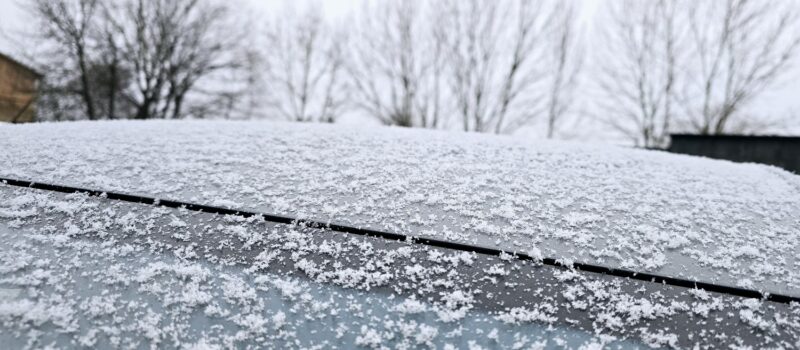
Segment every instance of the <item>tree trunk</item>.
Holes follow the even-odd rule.
[[[90,120],[96,120],[96,114],[93,99],[91,95],[90,84],[88,74],[88,70],[85,57],[85,53],[83,45],[78,45],[77,49],[77,53],[81,78],[81,95],[87,110],[87,115]]]

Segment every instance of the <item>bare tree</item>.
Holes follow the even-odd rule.
[[[441,8],[442,14],[439,24],[447,26],[446,48],[451,69],[449,73],[449,85],[464,131],[507,133],[527,124],[541,112],[540,98],[532,97],[538,93],[534,88],[543,78],[544,33],[551,16],[550,2],[514,1],[490,1],[471,0],[446,2]]]
[[[268,105],[276,113],[289,120],[303,122],[334,122],[343,110],[346,91],[343,68],[344,61],[342,48],[346,39],[343,32],[337,30],[326,24],[317,8],[311,6],[298,16],[288,10],[273,22],[267,33],[267,49],[265,53],[266,83],[269,92]]]
[[[29,9],[44,30],[38,35],[45,40],[38,45],[48,50],[46,55],[37,55],[46,68],[42,104],[59,110],[51,113],[59,118],[73,113],[59,109],[81,106],[82,111],[74,113],[90,119],[132,117],[141,119],[154,118],[179,118],[188,115],[186,106],[193,92],[201,91],[200,86],[222,86],[211,81],[220,73],[228,70],[239,69],[238,48],[241,30],[232,29],[228,7],[223,3],[209,0],[36,0]],[[202,96],[193,103],[210,103],[215,99]],[[220,91],[217,87],[215,94],[233,96],[230,91]],[[73,103],[73,95],[79,97],[80,103]]]
[[[547,125],[546,138],[553,138],[565,116],[570,113],[572,108],[576,105],[574,92],[576,88],[583,61],[583,50],[578,40],[576,12],[573,3],[569,1],[560,1],[553,12],[554,20],[552,25],[553,33],[549,35],[551,41],[549,60],[544,61],[549,63],[550,69],[546,70],[547,79],[545,83],[549,92],[546,109],[547,117]]]
[[[687,85],[680,97],[681,107],[688,118],[687,123],[691,130],[703,134],[718,134],[732,131],[732,122],[736,117],[746,118],[748,114],[743,109],[771,85],[782,73],[786,72],[800,45],[800,29],[798,25],[798,7],[796,1],[748,0],[726,0],[722,1],[697,1],[688,6],[686,15],[690,30],[690,59],[687,63]],[[737,126],[748,125],[755,126],[761,123],[743,120]]]
[[[229,71],[233,75],[230,82],[234,87],[232,90],[234,95],[231,114],[231,118],[242,119],[258,119],[267,117],[267,111],[268,99],[263,92],[268,91],[266,77],[268,70],[266,64],[266,59],[263,53],[263,48],[259,41],[252,41],[242,53],[241,69],[233,70]]]
[[[611,3],[609,7],[611,26],[604,39],[605,49],[600,68],[601,76],[599,82],[602,96],[599,105],[603,114],[601,118],[640,147],[659,147],[665,145],[673,118],[678,70],[681,34],[678,30],[677,21],[677,2],[662,0],[657,1],[622,1]]]
[[[135,119],[158,118],[181,118],[185,116],[184,106],[190,93],[201,80],[221,70],[237,68],[238,63],[235,59],[235,47],[238,37],[236,32],[226,27],[229,9],[223,4],[193,0],[138,0],[125,3],[110,13],[107,20],[112,22],[124,52],[134,73],[134,87],[128,97],[136,107]]]
[[[439,86],[444,65],[442,58],[442,32],[434,32],[430,27],[428,2],[412,0],[400,2],[380,2],[366,5],[356,27],[346,68],[353,86],[353,101],[354,106],[385,124],[412,127],[436,128],[441,126],[442,95]]]
[[[425,20],[430,24],[428,40],[423,40],[421,58],[425,62],[419,87],[419,92],[415,106],[419,117],[419,124],[426,128],[445,128],[448,124],[447,114],[450,110],[445,100],[448,96],[446,92],[446,73],[450,63],[447,59],[446,46],[447,28],[436,24],[440,19],[437,12],[427,8]]]
[[[98,118],[95,107],[92,82],[90,76],[92,41],[91,37],[93,26],[97,21],[99,6],[98,0],[35,0],[29,9],[31,13],[37,20],[44,39],[54,42],[62,51],[65,55],[66,61],[58,64],[74,65],[72,70],[76,72],[79,83],[76,91],[82,100],[86,115],[91,121]],[[58,70],[62,73],[68,73],[70,70]]]

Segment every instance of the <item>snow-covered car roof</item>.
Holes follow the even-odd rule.
[[[0,131],[0,172],[2,176],[168,198],[334,222],[497,247],[576,261],[583,261],[760,289],[770,292],[800,295],[800,193],[800,177],[773,167],[606,146],[547,142],[528,142],[506,137],[384,128],[362,129],[333,126],[259,122],[107,122],[8,126]]]
[[[119,122],[46,124],[0,126],[0,177],[134,194],[335,223],[556,259],[567,265],[575,261],[796,297],[800,295],[800,238],[800,177],[779,169],[609,146],[529,141],[506,137],[386,128],[364,129],[351,127],[258,122]],[[380,303],[388,318],[396,308],[413,307],[430,312],[435,322],[401,326],[400,319],[381,330],[368,321],[345,323],[363,333],[350,344],[378,346],[391,339],[402,346],[403,330],[445,339],[430,344],[447,345],[456,330],[442,326],[456,319],[482,329],[479,319],[511,325],[527,324],[572,325],[586,332],[586,345],[634,340],[649,345],[716,344],[792,347],[800,342],[800,305],[777,303],[561,269],[543,269],[534,261],[522,263],[509,257],[481,257],[462,251],[386,242],[367,237],[316,238],[318,229],[292,225],[262,226],[250,220],[128,203],[0,185],[0,195],[9,199],[0,205],[0,232],[7,247],[3,257],[3,283],[58,285],[61,269],[86,269],[86,265],[132,267],[127,276],[94,276],[94,283],[135,285],[155,294],[150,277],[168,271],[182,277],[185,272],[138,261],[119,262],[113,257],[137,255],[143,240],[151,260],[174,266],[173,256],[193,272],[218,266],[244,266],[238,271],[203,279],[203,284],[235,277],[257,294],[271,289],[253,271],[274,274],[298,273],[312,282],[365,291],[385,289]],[[246,303],[227,310],[236,330],[275,312],[268,307],[248,308]],[[20,332],[27,330],[19,320],[25,307],[69,307],[50,299],[49,303],[0,307],[3,326]],[[152,295],[179,304],[215,309],[207,300],[235,298],[227,290],[210,288],[198,304],[169,293]],[[501,335],[475,335],[489,347],[504,337],[509,347],[531,328],[499,328]],[[97,295],[88,292],[74,307],[87,309]],[[409,340],[408,346],[427,345],[426,336]],[[178,336],[196,340],[192,325]],[[145,303],[130,310],[142,313],[153,306]],[[13,257],[20,250],[31,256],[29,261]],[[492,316],[471,318],[473,308]],[[180,325],[181,312],[165,323]],[[241,335],[252,345],[259,335]],[[38,277],[25,279],[24,274],[40,270]],[[61,253],[40,252],[54,245]],[[110,325],[95,319],[97,330]],[[110,295],[128,295],[123,287]],[[193,287],[189,276],[180,287]],[[337,310],[349,308],[343,300]],[[700,321],[704,327],[688,329]],[[122,330],[136,333],[133,325]],[[117,296],[111,304],[124,302]]]

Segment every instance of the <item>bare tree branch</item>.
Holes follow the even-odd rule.
[[[634,1],[622,1],[613,3],[609,8],[611,25],[610,30],[605,33],[605,49],[599,84],[603,97],[599,104],[604,114],[602,120],[640,146],[649,147],[660,147],[666,144],[671,121],[673,117],[673,106],[675,99],[675,83],[677,74],[679,45],[681,44],[681,35],[677,28],[677,2],[663,0],[646,2]]]
[[[442,110],[441,77],[445,66],[442,55],[443,47],[441,43],[443,32],[433,30],[430,22],[425,20],[430,14],[429,3],[415,0],[401,2],[381,2],[371,5],[367,4],[357,25],[346,68],[354,89],[353,103],[358,109],[388,125],[434,128],[442,127]]]
[[[574,92],[578,83],[578,77],[582,67],[583,59],[583,51],[577,36],[577,20],[574,4],[568,1],[562,1],[557,4],[553,14],[554,18],[553,25],[553,34],[549,35],[552,47],[549,64],[551,69],[547,70],[548,76],[547,82],[549,93],[547,104],[547,127],[546,138],[553,138],[558,128],[560,123],[576,104]]]
[[[91,120],[98,119],[96,111],[89,69],[90,65],[92,45],[90,36],[97,18],[98,6],[98,0],[36,0],[31,5],[30,10],[33,15],[40,23],[44,37],[53,41],[65,49],[70,62],[74,62],[80,84],[78,91],[82,99],[87,117]]]
[[[289,9],[273,22],[267,31],[266,70],[266,82],[269,93],[269,106],[272,111],[291,121],[308,122],[334,122],[343,110],[347,87],[344,82],[342,68],[344,63],[342,46],[345,44],[346,36],[325,22],[317,8],[311,6],[298,16]]]
[[[553,2],[509,1],[490,1],[471,0],[467,1],[445,1],[439,9],[442,20],[438,23],[447,27],[446,45],[451,69],[449,73],[449,88],[465,131],[509,133],[529,123],[533,117],[540,114],[542,98],[532,96],[543,94],[537,86],[544,78],[544,63],[546,29],[553,18]]]
[[[690,27],[691,51],[687,65],[687,85],[680,97],[680,103],[687,116],[686,123],[692,130],[702,134],[716,134],[733,131],[728,127],[734,118],[746,116],[743,109],[773,83],[783,73],[788,69],[800,46],[800,29],[797,24],[798,18],[798,7],[793,1],[767,0],[760,1],[744,0],[694,2],[687,9],[686,16]],[[761,125],[750,122],[737,125]]]

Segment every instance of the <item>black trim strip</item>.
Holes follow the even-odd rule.
[[[788,304],[793,302],[800,303],[800,297],[778,294],[765,293],[755,290],[664,276],[596,265],[585,263],[575,263],[569,265],[553,258],[545,258],[540,260],[524,253],[509,252],[493,248],[458,243],[431,238],[417,237],[394,233],[337,224],[326,223],[308,219],[296,219],[291,217],[218,207],[171,200],[167,200],[121,193],[100,191],[68,186],[41,183],[4,178],[0,178],[0,182],[13,186],[65,193],[82,193],[93,196],[134,203],[163,206],[173,208],[183,208],[193,211],[225,215],[233,215],[243,217],[261,216],[265,221],[284,224],[297,224],[315,228],[322,228],[345,233],[386,239],[468,252],[497,256],[503,253],[512,254],[518,259],[526,261],[537,261],[545,265],[567,268],[625,278],[688,288],[699,288],[707,291],[742,297],[761,299],[774,302]]]

